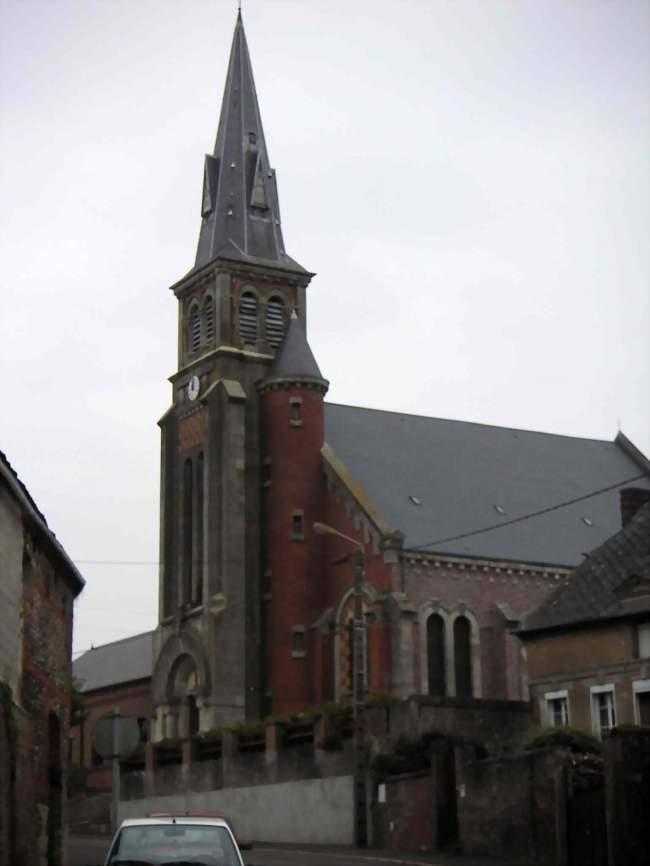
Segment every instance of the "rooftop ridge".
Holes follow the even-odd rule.
[[[388,415],[399,415],[411,418],[419,418],[424,420],[437,421],[452,424],[472,425],[478,427],[536,435],[540,435],[564,439],[569,439],[587,442],[593,442],[605,444],[617,444],[618,433],[614,439],[603,439],[595,437],[582,436],[575,434],[566,434],[540,430],[506,426],[502,425],[461,419],[445,418],[438,416],[426,415],[419,413],[394,410],[325,401],[325,405],[347,409],[354,409],[371,412],[376,412]],[[643,457],[643,452],[639,452]]]

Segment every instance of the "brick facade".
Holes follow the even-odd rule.
[[[0,454],[0,558],[8,563],[8,581],[3,581],[2,628],[2,675],[5,696],[0,734],[0,774],[4,780],[0,787],[0,814],[9,817],[8,842],[5,829],[0,840],[0,866],[12,863],[57,866],[61,863],[67,762],[67,736],[69,727],[73,601],[83,586],[82,578],[52,534],[28,493],[4,458]]]

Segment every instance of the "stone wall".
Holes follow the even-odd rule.
[[[366,728],[372,752],[389,752],[392,743],[402,736],[414,738],[427,731],[434,731],[482,744],[490,754],[499,754],[504,751],[514,751],[526,737],[531,725],[530,705],[526,702],[414,696],[405,701],[382,707],[371,708],[366,711]]]
[[[351,775],[318,779],[297,780],[288,782],[196,792],[182,790],[162,796],[151,796],[140,800],[120,801],[120,819],[145,816],[154,811],[187,810],[219,810],[232,817],[237,835],[241,841],[258,840],[268,842],[282,842],[349,845],[353,844],[353,781]]]

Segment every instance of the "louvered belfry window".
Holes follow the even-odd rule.
[[[188,323],[188,350],[192,353],[198,351],[200,346],[201,330],[201,326],[198,306],[194,303],[190,311]]]
[[[257,340],[257,299],[254,293],[250,291],[246,291],[241,294],[239,309],[239,334],[242,344],[255,344]]]
[[[204,339],[206,344],[210,345],[214,338],[214,304],[212,296],[208,295],[205,300],[203,306],[203,321]]]
[[[284,334],[284,303],[282,299],[278,297],[272,297],[268,303],[266,317],[266,340],[272,348],[277,348],[282,341]]]

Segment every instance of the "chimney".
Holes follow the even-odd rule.
[[[646,503],[650,502],[650,489],[629,487],[631,488],[625,488],[620,491],[620,501],[622,524],[623,527],[627,526],[637,513]]]

